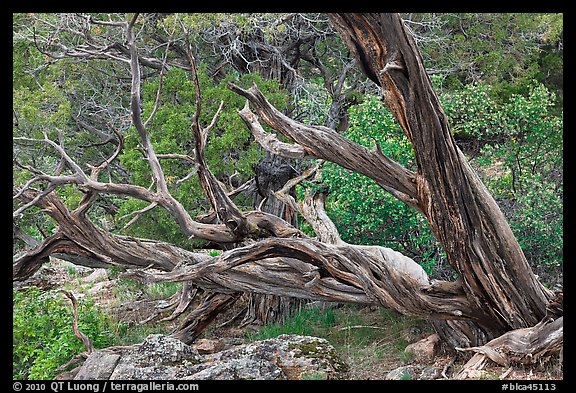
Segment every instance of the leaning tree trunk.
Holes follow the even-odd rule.
[[[417,202],[435,235],[444,247],[449,262],[460,274],[467,297],[483,312],[477,327],[490,339],[512,330],[536,325],[546,314],[546,305],[552,294],[540,284],[534,275],[505,218],[492,197],[456,145],[447,120],[433,89],[414,40],[397,14],[330,14],[331,20],[338,29],[364,71],[382,90],[382,98],[412,143],[417,167],[415,182]],[[453,334],[450,339],[458,341]],[[468,342],[460,342],[462,347]]]
[[[416,160],[417,172],[413,173],[382,154],[380,150],[367,150],[356,145],[325,127],[304,125],[288,118],[272,107],[255,85],[247,91],[231,84],[232,89],[246,97],[257,111],[257,117],[246,108],[241,113],[259,142],[292,157],[314,157],[328,160],[369,177],[400,200],[422,213],[445,250],[449,263],[460,275],[462,289],[474,308],[474,317],[472,321],[437,322],[435,326],[446,342],[453,347],[479,345],[508,331],[536,325],[545,315],[546,304],[553,294],[538,282],[502,213],[455,143],[447,120],[432,86],[413,38],[406,30],[398,14],[330,14],[331,19],[352,51],[366,75],[381,87],[383,99],[412,143]],[[258,123],[259,117],[294,144],[282,143],[266,134]]]

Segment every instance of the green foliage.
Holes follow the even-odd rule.
[[[475,81],[481,81],[497,88],[500,94],[525,93],[523,89],[529,80],[536,79],[542,82],[549,82],[562,89],[561,79],[563,58],[561,47],[563,32],[563,14],[523,13],[435,13],[433,14],[414,14],[406,15],[407,19],[414,21],[411,25],[422,42],[419,46],[427,68],[437,70],[457,70],[446,74],[446,86],[453,90]]]
[[[562,142],[563,116],[556,106],[555,95],[540,83],[533,81],[526,88],[526,94],[513,94],[504,98],[499,93],[499,89],[484,83],[471,84],[458,91],[443,90],[440,99],[456,137],[474,140],[482,146],[481,154],[474,160],[485,183],[499,201],[521,246],[534,265],[559,266],[562,260]],[[329,163],[323,166],[322,182],[331,188],[326,207],[345,241],[360,244],[374,244],[393,248],[417,260],[430,275],[445,258],[441,249],[422,216],[390,195],[365,176]],[[379,147],[384,154],[408,168],[415,168],[412,147],[378,97],[366,97],[365,101],[349,110],[350,126],[345,135],[353,141],[370,148]],[[439,78],[433,78],[436,85],[443,81]]]
[[[502,113],[492,92],[492,88],[488,85],[483,83],[474,83],[465,86],[461,90],[451,94],[444,95],[443,109],[450,120],[451,126],[454,133],[465,135],[479,141],[484,141],[494,139],[507,130],[502,129],[505,125],[501,120]]]
[[[327,380],[327,375],[323,372],[316,372],[314,373],[306,373],[300,378],[303,380]]]
[[[327,212],[335,223],[343,239],[349,243],[378,245],[392,248],[412,257],[421,264],[426,271],[431,274],[441,251],[424,218],[410,207],[399,201],[367,177],[350,171],[331,163],[326,163],[322,171],[322,182],[331,188],[327,204]],[[385,155],[410,168],[414,167],[414,156],[410,143],[378,97],[368,96],[365,101],[349,110],[350,126],[345,135],[353,141],[370,148],[378,146]]]
[[[227,88],[227,83],[233,80],[232,73],[216,85],[204,69],[200,68],[198,73],[200,86],[202,90],[202,111],[199,123],[206,127],[212,120],[221,102],[224,102],[222,110],[208,137],[205,157],[209,167],[216,177],[226,180],[229,176],[236,174],[235,181],[244,182],[253,175],[253,167],[263,155],[261,148],[254,142],[249,131],[237,113],[244,104],[244,99]],[[188,72],[173,67],[165,76],[160,103],[155,116],[148,126],[151,141],[157,154],[175,153],[194,156],[194,137],[191,128],[191,120],[196,108],[195,103],[196,97],[193,83]],[[181,183],[177,181],[188,175],[193,169],[192,164],[180,160],[169,159],[161,161],[168,185],[173,196],[180,201],[192,216],[207,212],[209,208],[196,175]],[[180,229],[171,217],[161,209],[155,209],[142,216],[138,222],[129,228],[129,233],[136,236],[151,237],[192,248],[200,246],[182,235]],[[152,181],[149,167],[139,147],[139,135],[132,127],[127,133],[125,149],[120,158],[122,164],[131,174],[131,182],[148,188]],[[287,102],[286,94],[282,92],[275,81],[265,80],[254,74],[244,76],[233,82],[247,87],[253,82],[257,84],[271,102],[281,109],[285,107]],[[151,81],[143,84],[144,120],[152,111],[159,83]],[[128,199],[120,204],[119,217],[146,206],[145,202]],[[251,206],[251,202],[238,197],[235,201],[239,207]],[[126,216],[118,225],[124,226],[133,216]]]
[[[13,379],[52,379],[56,374],[56,369],[63,364],[70,360],[72,356],[86,350],[80,340],[76,338],[72,330],[72,309],[69,300],[54,292],[43,292],[34,286],[21,291],[13,290]],[[111,346],[114,342],[115,338],[110,320],[89,302],[81,299],[78,301],[79,329],[89,337],[96,349]]]
[[[389,363],[410,362],[410,355],[404,351],[408,343],[414,341],[417,336],[411,337],[413,329],[420,334],[429,334],[433,331],[424,321],[417,318],[401,315],[393,311],[384,309],[354,305],[345,305],[341,307],[329,308],[320,308],[316,307],[304,308],[282,323],[271,324],[261,327],[257,333],[247,335],[250,341],[277,337],[281,334],[299,334],[310,335],[327,339],[335,348],[337,353],[346,358],[347,363],[350,364],[351,378],[362,377],[364,370],[372,368],[380,368],[383,362]],[[312,375],[305,378],[317,378]]]
[[[538,176],[525,180],[525,191],[516,198],[517,206],[510,215],[509,220],[512,229],[529,261],[534,265],[551,268],[561,268],[563,264],[563,212],[562,189]]]
[[[335,325],[336,321],[333,309],[323,310],[317,307],[305,308],[299,311],[282,323],[276,323],[265,326],[257,333],[248,337],[250,341],[260,340],[277,337],[282,334],[295,334],[313,336],[321,334],[331,327]]]
[[[536,266],[550,267],[561,266],[563,255],[563,179],[562,175],[563,161],[563,112],[557,108],[555,95],[540,83],[531,82],[525,95],[514,94],[504,101],[496,99],[490,86],[471,86],[463,91],[452,95],[450,103],[446,107],[455,127],[469,133],[479,140],[485,141],[480,157],[476,160],[482,179],[500,203],[515,235],[528,259]],[[482,118],[482,113],[489,113],[492,120],[491,126],[487,127],[479,120],[464,121],[465,115],[458,116],[454,114],[466,112],[466,104],[456,110],[457,105],[452,104],[461,102],[458,96],[469,91],[476,92],[481,89],[484,99],[471,106],[477,118]]]

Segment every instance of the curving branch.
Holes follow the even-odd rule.
[[[562,362],[563,340],[563,316],[553,320],[544,320],[532,327],[512,330],[496,338],[481,346],[455,349],[462,351],[469,351],[475,353],[454,378],[461,379],[474,378],[483,367],[488,359],[501,366],[508,367],[515,363],[524,364],[533,364],[555,354],[560,354],[560,362]]]
[[[316,157],[305,150],[305,147],[297,144],[291,144],[280,141],[274,134],[266,132],[260,124],[257,116],[251,112],[247,101],[243,109],[238,112],[241,117],[249,127],[256,141],[269,152],[282,157],[290,159],[311,159]]]
[[[86,349],[88,355],[92,353],[95,349],[93,344],[88,336],[79,329],[78,322],[78,306],[76,297],[69,291],[61,289],[59,292],[63,293],[72,303],[73,318],[72,325],[73,331],[76,337],[82,342]]]
[[[35,248],[14,261],[13,276],[15,280],[22,280],[34,273],[49,256],[57,252],[73,255],[134,269],[127,274],[148,282],[167,281],[191,282],[205,289],[223,293],[249,292],[287,296],[317,300],[380,305],[406,314],[438,319],[471,319],[477,314],[461,290],[448,290],[431,282],[415,262],[395,251],[381,247],[340,244],[328,244],[303,236],[296,230],[289,231],[284,221],[277,217],[272,221],[270,216],[258,211],[246,216],[262,228],[268,227],[274,236],[286,236],[285,238],[273,237],[225,252],[217,257],[191,252],[166,243],[110,234],[94,225],[84,216],[70,213],[53,192],[36,203],[58,222],[60,230]],[[33,192],[29,189],[23,196],[33,198]]]
[[[191,70],[195,88],[196,98],[196,110],[192,118],[191,126],[194,136],[197,170],[201,186],[214,211],[221,222],[225,224],[228,228],[240,238],[244,237],[249,233],[248,222],[246,218],[242,213],[235,205],[219,182],[209,169],[204,158],[204,153],[209,132],[216,122],[224,103],[222,100],[211,122],[207,127],[202,127],[199,120],[201,111],[202,98],[198,78],[196,64],[189,44],[187,55]]]
[[[369,303],[392,309],[406,315],[415,315],[429,319],[472,319],[476,313],[462,291],[444,292],[432,287],[425,274],[414,261],[390,249],[375,246],[331,245],[311,239],[291,239],[269,238],[250,245],[227,251],[217,257],[194,263],[186,262],[176,267],[170,272],[146,272],[140,269],[123,275],[144,282],[198,282],[201,278],[233,271],[241,271],[245,274],[254,270],[255,262],[273,271],[270,261],[284,265],[283,270],[306,280],[297,296],[312,299],[321,294],[326,293],[326,285],[338,283],[361,290]],[[343,300],[345,296],[332,294],[331,301]],[[285,282],[275,281],[275,285],[289,286],[290,279]]]
[[[391,193],[397,198],[415,209],[420,210],[415,184],[415,174],[382,154],[377,150],[370,150],[347,139],[331,129],[321,126],[312,126],[301,123],[287,117],[271,105],[254,83],[248,90],[229,82],[229,88],[239,94],[247,98],[255,109],[258,115],[252,113],[246,106],[239,113],[255,136],[262,135],[262,128],[258,123],[259,117],[271,127],[296,144],[302,149],[280,145],[276,142],[258,137],[256,141],[262,141],[265,149],[272,151],[280,149],[285,153],[291,149],[295,151],[302,151],[301,155],[311,156],[333,162],[347,169],[355,171],[371,178],[380,186]]]
[[[136,43],[136,39],[134,31],[134,25],[139,15],[137,12],[128,24],[126,30],[126,39],[128,43],[130,52],[130,66],[132,78],[130,107],[131,111],[132,121],[140,137],[142,145],[146,153],[146,159],[147,159],[151,170],[151,174],[159,193],[169,196],[167,185],[163,171],[150,140],[149,135],[142,121],[141,114],[141,110],[142,106],[140,97],[141,95],[141,85],[140,68]]]
[[[61,140],[15,138],[51,146],[62,159],[52,175],[28,165],[14,164],[31,172],[34,177],[19,188],[13,187],[13,195],[21,204],[14,217],[35,205],[59,224],[57,232],[13,260],[13,280],[22,280],[34,273],[51,255],[66,254],[78,262],[118,265],[131,269],[126,275],[148,282],[180,281],[217,293],[197,310],[204,319],[188,325],[187,335],[194,335],[219,309],[227,307],[242,292],[381,306],[409,315],[446,322],[444,327],[453,331],[451,344],[462,343],[483,355],[493,354],[495,337],[501,336],[501,344],[520,354],[540,348],[555,350],[562,341],[562,316],[536,325],[547,311],[546,304],[552,293],[538,283],[501,212],[454,142],[446,117],[432,88],[413,39],[397,14],[330,14],[330,18],[366,75],[381,88],[382,96],[413,145],[417,164],[416,174],[382,154],[378,148],[370,150],[352,142],[328,127],[304,125],[287,117],[271,105],[255,84],[247,90],[230,83],[230,89],[246,98],[255,112],[247,104],[239,113],[264,149],[293,158],[326,160],[369,177],[401,201],[423,213],[461,279],[455,282],[433,281],[415,261],[389,248],[348,244],[342,240],[324,208],[325,190],[309,189],[303,201],[297,203],[286,190],[312,176],[320,164],[286,184],[277,196],[311,223],[318,237],[313,240],[280,218],[260,211],[242,212],[232,203],[233,194],[210,173],[203,156],[210,129],[216,124],[220,108],[206,127],[199,123],[202,100],[191,47],[185,52],[196,90],[196,108],[191,125],[195,146],[195,156],[157,155],[141,115],[142,65],[164,70],[168,59],[149,61],[138,53],[135,29],[139,17],[136,13],[129,22],[97,21],[88,17],[85,21],[124,29],[125,43],[99,46],[82,31],[72,32],[85,38],[86,44],[70,49],[59,42],[38,44],[39,50],[59,49],[61,58],[74,57],[81,59],[105,58],[129,63],[131,75],[130,120],[137,130],[154,182],[150,189],[135,185],[98,181],[98,174],[116,160],[123,145],[120,137],[116,151],[99,165],[89,167],[89,175],[67,155]],[[136,217],[157,206],[169,212],[187,236],[222,243],[243,244],[216,257],[189,251],[167,243],[112,234],[92,224],[86,212],[100,193],[129,196],[148,202],[148,207],[134,213]],[[170,194],[160,160],[164,158],[177,158],[191,162],[213,211],[201,219],[193,220],[182,204]],[[74,184],[87,193],[76,210],[70,211],[53,190],[64,184]],[[532,329],[553,338],[545,342],[531,339],[545,337],[540,333],[515,336],[517,329]],[[261,120],[290,142],[264,131]],[[37,183],[46,184],[42,190],[31,187]],[[343,88],[343,75],[335,88]],[[161,85],[156,96],[155,109],[160,96]],[[521,345],[511,348],[516,338]]]

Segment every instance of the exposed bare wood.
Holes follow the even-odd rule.
[[[461,351],[472,351],[476,354],[465,364],[463,368],[456,376],[457,379],[466,379],[470,374],[472,370],[480,370],[486,364],[486,360],[488,359],[504,367],[509,367],[514,364],[533,364],[544,358],[560,353],[563,347],[563,316],[553,320],[544,320],[532,327],[514,330],[507,332],[501,336],[496,338],[481,346],[465,348],[455,348]]]
[[[231,200],[226,191],[209,169],[204,158],[204,152],[206,145],[209,130],[214,126],[224,103],[222,101],[211,122],[207,127],[203,127],[200,123],[199,119],[202,105],[202,100],[195,60],[191,52],[191,48],[188,48],[187,55],[193,77],[196,95],[196,110],[192,118],[191,127],[194,137],[196,155],[195,160],[197,164],[198,174],[202,188],[214,211],[221,222],[240,238],[242,238],[247,235],[249,231],[247,219]]]
[[[262,120],[271,127],[304,149],[305,154],[321,159],[337,163],[343,167],[360,173],[373,179],[378,184],[401,200],[414,208],[419,209],[416,199],[415,177],[412,172],[375,150],[371,150],[350,141],[333,130],[326,127],[305,125],[289,118],[272,106],[254,83],[248,90],[231,83],[228,84],[231,89],[249,100]],[[259,133],[262,128],[258,123],[258,118],[245,106],[240,114],[247,124],[255,133]],[[282,146],[284,152],[295,149]]]
[[[249,127],[256,141],[267,150],[273,154],[292,159],[297,159],[313,158],[315,157],[306,152],[305,148],[298,144],[291,144],[282,142],[273,134],[266,132],[260,124],[256,115],[252,113],[249,109],[247,100],[246,104],[242,110],[238,112],[239,114]]]
[[[413,145],[417,166],[417,173],[415,177],[416,199],[435,234],[446,250],[449,262],[463,277],[464,288],[469,298],[488,312],[487,323],[502,333],[511,328],[520,328],[534,325],[544,316],[547,299],[552,295],[535,278],[503,215],[456,145],[446,118],[423,65],[417,46],[397,14],[330,14],[330,18],[356,57],[364,72],[381,87],[383,99]]]
[[[240,293],[233,294],[209,293],[200,305],[190,312],[186,319],[179,325],[177,329],[172,335],[174,337],[185,343],[189,344],[193,343],[215,318],[222,312],[231,306],[240,297]]]

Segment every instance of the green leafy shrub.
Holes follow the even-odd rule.
[[[514,233],[527,258],[538,274],[545,274],[544,283],[553,285],[559,280],[563,257],[563,111],[556,106],[556,96],[541,84],[532,81],[526,94],[512,94],[506,101],[498,103],[493,99],[493,107],[498,119],[502,139],[489,141],[481,150],[481,155],[475,163],[484,182],[495,197],[507,218]]]
[[[423,216],[391,195],[366,176],[353,172],[331,163],[326,163],[322,171],[322,182],[331,189],[326,208],[328,213],[335,223],[343,239],[349,243],[377,245],[392,248],[413,258],[423,266],[427,273],[432,274],[439,259],[443,258],[442,252],[427,223]],[[379,147],[384,154],[408,168],[414,168],[414,156],[411,144],[395,121],[393,117],[377,96],[369,96],[360,104],[349,109],[350,126],[344,135],[353,141],[369,148]]]
[[[550,274],[550,270],[561,268],[563,264],[563,212],[562,189],[556,187],[553,183],[545,181],[537,176],[526,181],[524,192],[516,200],[516,207],[510,215],[509,219],[510,225],[531,265],[537,268],[537,273]],[[545,277],[546,281],[553,283],[556,279]]]
[[[20,291],[13,290],[13,379],[51,379],[55,377],[57,368],[71,359],[73,355],[86,351],[83,345],[72,331],[72,308],[68,299],[54,291],[43,292],[34,286]],[[89,337],[96,349],[106,347],[114,344],[115,338],[110,320],[97,308],[89,301],[78,299],[79,329]]]
[[[562,263],[563,247],[562,210],[563,168],[562,147],[563,113],[556,105],[556,96],[543,85],[534,81],[526,85],[526,94],[511,94],[502,98],[497,88],[486,84],[471,84],[457,91],[446,91],[439,96],[457,140],[473,140],[480,147],[471,161],[505,213],[518,240],[533,267],[558,268]],[[397,250],[419,262],[428,273],[446,279],[452,274],[445,261],[445,255],[430,230],[424,217],[396,199],[365,176],[344,169],[330,162],[323,167],[322,182],[331,188],[326,209],[346,242],[381,245]],[[411,145],[379,98],[367,96],[362,103],[349,109],[350,125],[344,136],[368,148],[379,147],[384,154],[410,169],[415,167]]]

